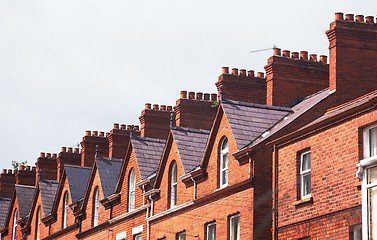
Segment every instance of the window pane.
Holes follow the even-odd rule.
[[[368,223],[369,231],[369,239],[374,240],[372,239],[377,239],[377,222],[376,224],[377,218],[377,187],[373,187],[368,189],[368,217],[369,225]]]
[[[223,172],[222,170],[222,183],[220,184],[224,185],[228,183],[228,170],[224,170]]]
[[[240,218],[239,216],[235,216],[230,219],[230,240],[239,240],[239,226]]]
[[[181,232],[183,233],[179,233],[179,235],[178,240],[186,240],[186,232]]]
[[[369,136],[370,152],[370,157],[377,155],[377,128],[373,128],[369,130]]]
[[[177,191],[177,186],[178,185],[174,184],[171,189],[171,206],[175,206],[176,205]]]
[[[226,153],[227,154],[223,154],[222,157],[222,169],[229,167],[228,166],[228,154]]]
[[[372,167],[374,168],[370,168],[367,170],[368,176],[368,184],[372,183],[376,183],[377,181],[377,167]]]
[[[222,145],[221,150],[227,149],[228,147],[228,142],[227,138],[225,138]]]
[[[137,240],[141,240],[142,238],[141,239],[141,234],[137,235],[136,235],[134,239]]]
[[[303,175],[302,178],[302,196],[305,196],[311,194],[311,174],[306,174],[308,175]]]
[[[309,153],[303,154],[302,157],[302,163],[301,167],[302,171],[308,170],[311,169],[311,156],[310,151]]]
[[[216,238],[216,224],[211,224],[207,226],[207,240],[215,240]]]

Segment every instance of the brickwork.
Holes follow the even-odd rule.
[[[1,189],[0,193],[0,197],[2,197],[11,198],[15,187],[16,180],[15,175],[12,170],[9,169],[8,172],[5,168],[2,173],[0,175],[0,189]]]
[[[80,166],[81,164],[81,153],[80,153],[78,148],[75,148],[73,152],[72,148],[68,148],[68,152],[66,147],[62,147],[61,151],[58,156],[56,162],[57,160],[57,176],[56,180],[59,181],[60,181],[60,179],[64,170],[64,167],[66,164],[71,165],[75,165]]]
[[[139,118],[141,126],[141,132],[140,137],[147,137],[159,139],[166,139],[170,129],[170,116],[172,112],[172,107],[168,107],[167,109],[165,105],[158,106],[160,105],[155,104],[151,108],[151,104],[145,104],[145,108],[142,112]]]
[[[36,168],[36,183],[40,177],[40,179],[56,180],[57,178],[57,162],[56,155],[52,156],[49,152],[46,156],[45,153],[41,153],[40,157],[38,158],[36,164],[35,162]]]
[[[30,166],[24,167],[26,166],[20,166],[20,167],[15,176],[16,178],[16,184],[23,185],[35,186],[36,174],[36,170],[34,166],[31,170]]]
[[[86,136],[84,136],[82,141],[81,143],[82,149],[82,153],[81,166],[90,167],[93,165],[96,152],[96,147],[98,144],[98,155],[104,157],[108,157],[109,153],[109,147],[108,139],[105,137],[103,132],[100,132],[99,136],[97,131],[90,132],[92,131],[86,131]]]

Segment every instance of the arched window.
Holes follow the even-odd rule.
[[[173,161],[171,165],[170,172],[170,207],[172,207],[176,205],[177,203],[177,165],[175,161]]]
[[[16,240],[16,236],[17,226],[18,213],[17,209],[15,209],[13,217],[13,221],[12,236],[12,240]]]
[[[36,229],[35,238],[36,240],[40,240],[40,232],[41,216],[41,207],[39,206],[37,210],[36,219]]]
[[[227,138],[224,138],[221,145],[220,160],[220,187],[224,187],[228,185],[228,155],[229,151],[228,142]]]
[[[63,228],[66,228],[67,227],[68,213],[68,194],[67,190],[64,194],[63,201]]]
[[[93,194],[93,227],[94,227],[98,225],[99,213],[99,194],[98,187],[96,187]]]
[[[135,174],[135,170],[132,168],[130,172],[129,179],[129,194],[128,199],[129,201],[128,210],[131,211],[135,209],[135,181],[136,183]]]

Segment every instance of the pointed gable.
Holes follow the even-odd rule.
[[[184,168],[184,172],[187,173],[199,166],[202,160],[210,132],[210,131],[206,130],[186,128],[180,127],[175,127],[171,129],[171,132],[179,151],[182,164]]]

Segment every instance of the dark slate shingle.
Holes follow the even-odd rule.
[[[6,226],[4,226],[7,216],[9,208],[11,201],[11,199],[9,198],[0,198],[0,229],[4,228]]]
[[[55,197],[59,184],[59,182],[58,181],[50,180],[39,180],[39,188],[42,201],[43,209],[44,216],[46,216],[51,212],[53,205]]]
[[[29,214],[33,199],[36,187],[32,186],[20,185],[16,184],[15,186],[17,199],[18,205],[18,211],[20,218],[24,218]]]
[[[105,198],[111,195],[111,194],[115,192],[115,190],[119,177],[123,161],[120,159],[112,159],[101,157],[100,157],[96,159],[97,170],[99,174],[101,184],[103,193]]]
[[[65,167],[67,178],[69,185],[71,195],[72,203],[78,202],[81,198],[83,198],[85,193],[89,178],[90,177],[91,169],[90,167],[86,167],[71,165],[65,165]]]

